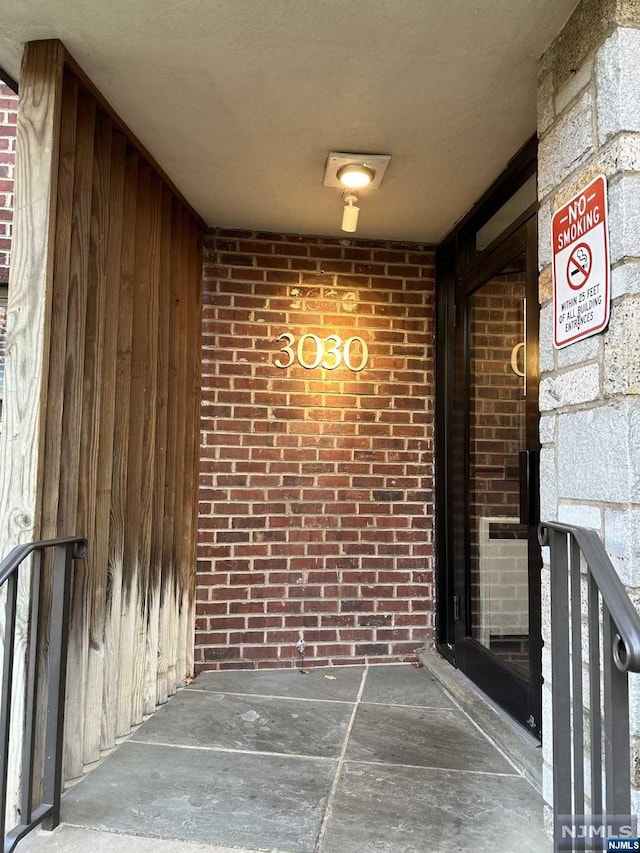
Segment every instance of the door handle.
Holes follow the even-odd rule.
[[[539,479],[539,462],[540,454],[539,450],[525,450],[519,452],[520,518],[520,523],[530,526],[536,526],[540,520]]]

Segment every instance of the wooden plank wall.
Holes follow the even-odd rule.
[[[23,62],[32,65],[57,46],[46,70],[57,89],[46,118],[57,160],[50,166],[54,214],[49,223],[44,212],[36,227],[48,228],[49,257],[20,261],[20,244],[16,241],[16,270],[29,267],[42,279],[38,292],[44,316],[36,329],[16,326],[8,333],[19,364],[36,352],[39,364],[8,375],[40,402],[36,422],[22,423],[21,395],[8,396],[6,436],[33,433],[35,511],[30,539],[83,534],[90,540],[89,557],[76,566],[72,602],[65,728],[65,778],[72,779],[179,688],[192,673],[197,491],[202,224],[63,51],[63,73],[54,76],[61,49],[57,41],[29,44]],[[18,148],[17,198],[39,157],[36,126],[29,150]],[[33,297],[12,273],[9,309],[19,314]],[[22,65],[21,108],[33,110],[28,70]],[[30,226],[16,208],[16,235],[23,236]]]

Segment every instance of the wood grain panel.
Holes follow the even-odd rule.
[[[42,503],[42,538],[54,538],[58,532],[57,516],[60,487],[61,445],[65,374],[70,266],[70,257],[76,149],[76,133],[78,90],[77,79],[65,79],[62,101],[59,158],[52,302],[52,318],[50,336],[50,352],[48,382],[48,396],[46,409],[45,458]],[[44,577],[45,584],[49,577]]]
[[[78,504],[81,452],[83,448],[83,418],[84,360],[87,304],[95,122],[96,114],[95,103],[82,89],[78,96],[76,143],[76,161],[73,196],[73,212],[71,238],[66,360],[65,365],[65,394],[61,454],[60,498],[58,508],[58,530],[60,536],[89,535],[90,529],[78,526]],[[83,765],[83,728],[85,697],[86,644],[88,640],[86,566],[84,561],[78,561],[75,567],[70,616],[70,629],[67,670],[67,692],[65,710],[65,725],[68,732],[75,732],[75,737],[66,737],[64,762],[66,779],[81,776]]]
[[[107,597],[109,586],[109,551],[116,399],[116,380],[119,312],[120,304],[120,260],[122,248],[126,140],[122,134],[110,132],[110,178],[107,197],[108,219],[103,237],[106,249],[104,273],[105,280],[104,323],[100,395],[99,450],[96,487],[96,512],[93,542],[95,581],[89,624],[90,629],[87,677],[87,715],[85,719],[85,761],[90,761],[90,754],[99,756],[104,747],[103,734],[103,700],[106,644],[105,635]]]
[[[174,200],[172,208],[170,275],[170,326],[167,429],[167,463],[165,479],[165,495],[163,545],[162,618],[160,644],[159,697],[174,695],[176,688],[176,674],[175,659],[177,620],[177,562],[175,540],[175,501],[177,474],[177,456],[179,444],[178,428],[179,424],[178,414],[180,397],[179,366],[180,341],[179,328],[180,295],[179,288],[181,217],[181,205]]]
[[[142,464],[144,475],[142,484],[139,553],[138,595],[139,599],[138,612],[141,628],[141,642],[138,648],[136,689],[134,695],[134,720],[152,712],[155,708],[156,675],[147,683],[146,676],[148,645],[154,601],[150,598],[151,587],[150,578],[151,543],[154,507],[157,400],[158,370],[158,334],[162,201],[162,185],[158,175],[151,173],[148,219],[149,238],[144,260],[146,274],[143,283],[143,295],[146,305],[144,312],[146,341],[144,371]],[[155,699],[151,705],[151,693]],[[155,666],[157,667],[157,645]]]
[[[83,745],[83,763],[96,762],[100,756],[100,739],[102,688],[100,659],[102,648],[102,636],[97,632],[101,627],[94,619],[97,611],[101,610],[104,597],[104,585],[96,547],[97,506],[102,415],[102,390],[104,386],[104,341],[107,322],[106,307],[106,279],[111,163],[112,121],[103,112],[96,115],[94,146],[91,213],[89,236],[89,255],[85,333],[82,434],[79,475],[77,526],[86,532],[92,544],[84,561],[85,583],[84,619],[80,676],[85,682]]]
[[[135,223],[138,183],[138,153],[128,145],[125,154],[125,171],[123,205],[123,229],[120,259],[120,281],[115,388],[117,404],[115,412],[108,573],[105,632],[105,655],[103,709],[103,745],[107,748],[114,746],[116,737],[128,734],[131,724],[130,699],[125,690],[129,679],[120,670],[121,633],[123,616],[122,600],[123,596],[126,534],[128,521],[128,478],[133,317],[133,294],[135,251]]]
[[[162,193],[160,275],[158,313],[158,377],[156,410],[157,420],[156,429],[154,502],[149,585],[150,614],[145,681],[145,707],[151,707],[166,701],[166,658],[164,646],[166,639],[161,643],[161,634],[166,634],[166,619],[161,620],[161,608],[164,601],[163,588],[163,574],[166,472],[168,465],[167,439],[169,372],[171,330],[170,326],[172,214],[172,195],[165,186]]]
[[[131,378],[129,412],[129,436],[127,482],[127,508],[125,520],[125,544],[121,612],[119,707],[119,734],[128,732],[134,720],[141,723],[141,702],[134,703],[134,691],[140,676],[140,635],[142,625],[138,610],[139,585],[138,580],[141,569],[138,562],[141,533],[141,511],[143,474],[142,455],[144,428],[144,395],[146,348],[145,331],[146,289],[143,246],[148,246],[149,232],[150,168],[141,160],[138,165],[137,202],[134,223],[135,228],[133,294],[132,312],[133,318],[131,356]]]
[[[75,166],[78,86],[75,79],[65,80],[62,96],[56,214],[52,293],[52,310],[45,433],[44,438],[44,452],[41,538],[55,538],[58,534],[58,506],[60,490],[62,421],[64,400],[71,231]],[[51,600],[53,559],[48,552],[43,559],[39,616],[39,630],[41,641],[39,652],[37,730],[39,734],[36,749],[36,767],[42,766],[43,735],[46,717],[46,701],[48,682],[48,642],[50,625],[48,604]]]

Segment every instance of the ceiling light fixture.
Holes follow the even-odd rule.
[[[341,167],[337,172],[337,178],[344,186],[350,189],[361,189],[371,184],[375,178],[375,170],[365,164],[359,164],[353,163]]]
[[[356,231],[360,209],[357,205],[358,199],[358,194],[354,191],[347,190],[343,194],[343,199],[345,203],[342,220],[341,228],[343,231],[352,233]]]
[[[358,196],[356,190],[364,190],[368,191],[377,189],[380,185],[390,161],[392,155],[378,154],[362,154],[331,151],[327,157],[323,182],[324,187],[341,188],[344,205],[341,230],[352,233],[356,231],[359,217]]]

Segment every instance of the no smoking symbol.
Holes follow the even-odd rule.
[[[581,243],[572,250],[569,259],[567,266],[567,280],[569,287],[575,290],[579,290],[586,282],[590,274],[592,263],[592,254],[589,245],[585,243]]]

